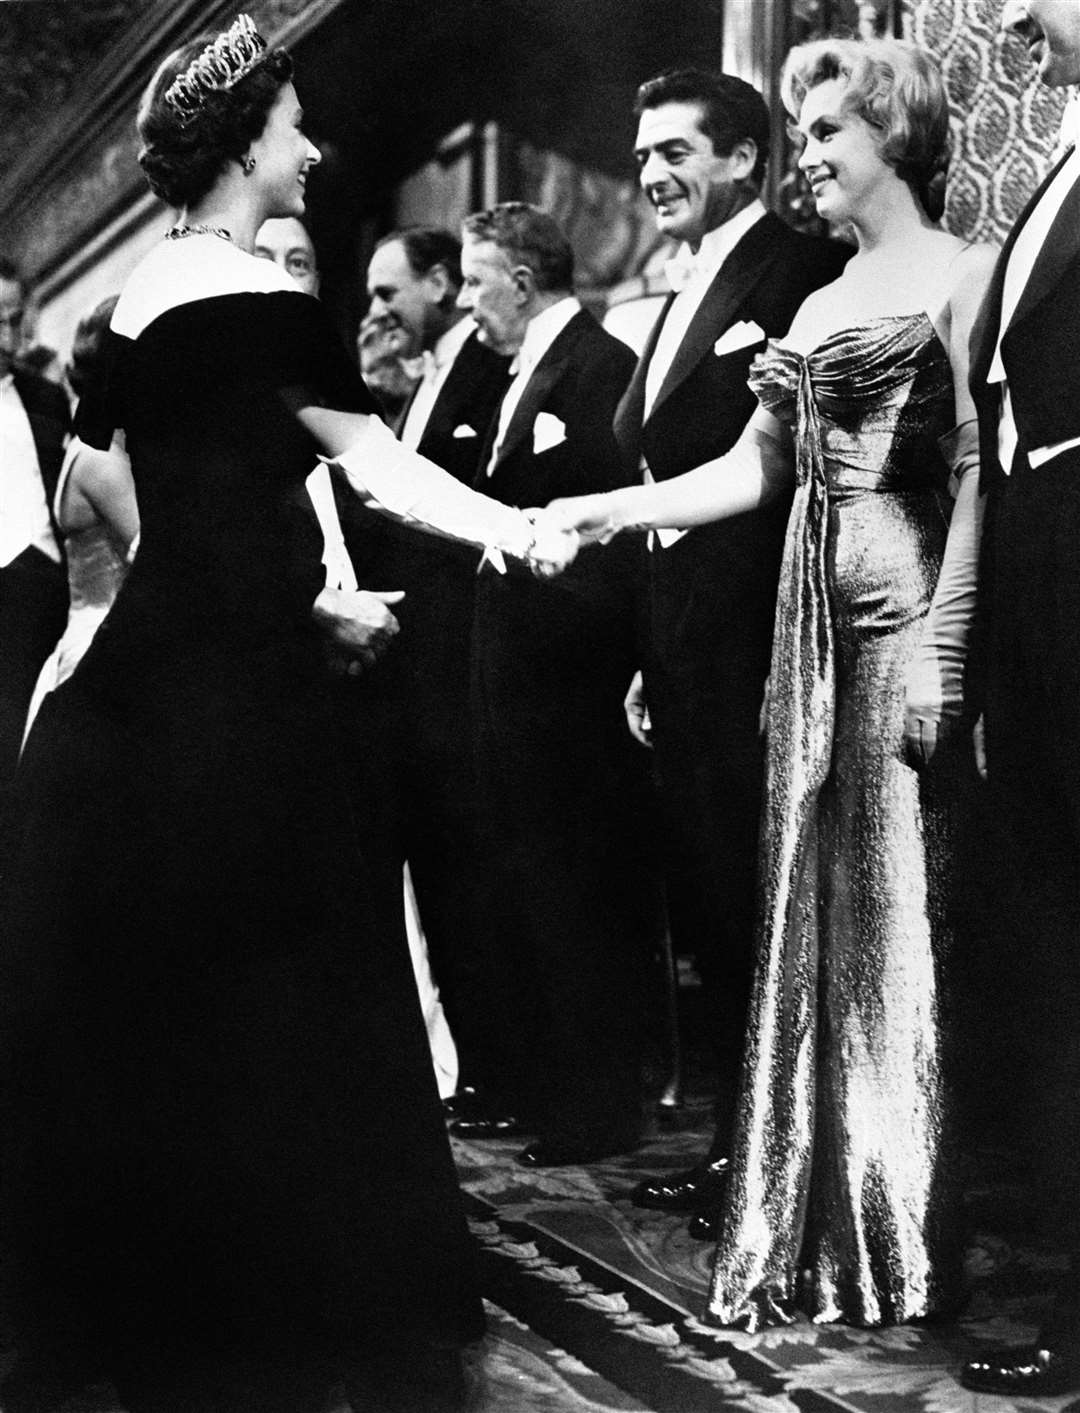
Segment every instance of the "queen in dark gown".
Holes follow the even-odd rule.
[[[111,612],[75,673],[46,699],[26,744],[19,783],[22,818],[4,888],[2,967],[3,1223],[19,1361],[3,1388],[4,1413],[53,1410],[88,1377],[111,1377],[130,1410],[321,1410],[331,1383],[345,1381],[359,1410],[456,1407],[451,1353],[483,1329],[463,1215],[403,934],[387,933],[372,899],[334,733],[323,654],[311,618],[323,577],[319,532],[291,508],[319,452],[344,453],[353,487],[375,508],[539,562],[535,532],[521,513],[485,499],[400,447],[372,416],[373,404],[316,301],[249,249],[264,217],[302,213],[305,180],[319,153],[304,137],[288,53],[269,49],[244,16],[222,36],[189,44],[162,63],[139,110],[144,165],[156,191],[181,209],[180,225],[137,266],[114,311],[109,383],[80,407],[80,435],[101,447],[123,427],[141,511],[141,549]]]
[[[876,1326],[943,1314],[957,1299],[959,1223],[951,1201],[954,1165],[946,1061],[949,1038],[942,994],[955,805],[948,764],[962,710],[962,670],[973,606],[978,533],[977,452],[967,381],[967,338],[993,260],[988,249],[966,246],[936,226],[935,188],[947,162],[948,108],[940,76],[930,56],[897,41],[822,41],[791,52],[782,84],[821,217],[853,228],[859,247],[840,278],[806,300],[785,340],[770,343],[751,369],[760,407],[733,453],[681,478],[584,504],[564,502],[559,522],[602,537],[627,526],[692,525],[748,509],[795,481],[778,602],[767,709],[766,799],[760,839],[757,953],[735,1140],[707,1313],[712,1322],[749,1328],[791,1320],[800,1309],[817,1321]]]

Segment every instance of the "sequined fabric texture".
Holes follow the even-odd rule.
[[[903,761],[904,671],[918,644],[939,572],[947,531],[947,469],[936,441],[954,424],[949,360],[927,315],[881,319],[835,334],[806,356],[773,342],[755,362],[750,381],[762,404],[794,429],[798,484],[787,532],[773,649],[759,887],[761,892],[756,967],[733,1158],[707,1314],[711,1322],[748,1328],[791,1320],[800,1308],[817,1321],[869,1326],[908,1321],[940,1310],[950,1297],[955,1254],[942,1093],[939,970],[946,941],[944,898],[951,855],[948,791],[934,770],[921,777]]]

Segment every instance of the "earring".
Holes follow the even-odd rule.
[[[243,173],[248,176],[254,171],[256,164],[256,160],[253,155],[249,154],[243,158],[241,164]]]

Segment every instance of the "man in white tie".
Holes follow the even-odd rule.
[[[993,915],[1005,929],[998,968],[1015,967],[997,981],[1003,1004],[1024,1020],[1022,1050],[1003,1045],[984,1067],[1001,1078],[1022,1125],[1016,1138],[1033,1159],[1043,1233],[1072,1260],[1055,1305],[1036,1339],[1027,1347],[993,1350],[966,1364],[961,1381],[970,1389],[1014,1398],[1053,1396],[1080,1389],[1080,792],[1080,173],[1074,95],[1066,111],[1066,151],[1025,208],[1005,245],[972,338],[971,378],[980,424],[982,482],[988,498],[980,597],[985,613],[984,672],[985,756],[995,863],[988,881],[994,890]],[[1080,85],[1080,4],[1073,0],[1006,0],[1001,27],[1023,43],[1042,83],[1057,88]],[[1000,1041],[1001,1030],[990,1023],[986,1033]]]
[[[706,1159],[688,1170],[641,1183],[633,1194],[640,1205],[694,1213],[692,1232],[711,1237],[729,1148],[750,978],[763,761],[758,722],[769,664],[776,590],[788,504],[783,500],[751,514],[689,531],[651,534],[641,567],[646,603],[645,657],[627,700],[627,720],[636,739],[653,746],[673,948],[695,955],[706,991],[718,1067],[715,1138]],[[763,99],[749,84],[728,75],[683,69],[651,79],[637,91],[635,152],[641,188],[655,209],[659,230],[681,244],[668,272],[673,287],[642,354],[613,424],[628,476],[668,479],[730,450],[757,404],[746,383],[750,363],[768,338],[783,335],[803,298],[838,275],[850,250],[794,232],[763,206],[759,193],[769,152],[770,118]]]
[[[26,303],[26,287],[13,263],[0,257],[0,819],[6,814],[8,792],[18,759],[30,699],[41,665],[55,646],[66,621],[68,595],[53,502],[69,425],[68,403],[61,388],[16,366]]]
[[[491,894],[503,947],[490,983],[502,980],[513,999],[495,1011],[507,1052],[498,1110],[461,1116],[451,1131],[474,1140],[522,1130],[538,1135],[518,1156],[528,1166],[581,1162],[634,1146],[639,1132],[639,1080],[635,1049],[639,1010],[634,985],[642,869],[635,853],[634,751],[623,726],[621,704],[632,670],[632,622],[625,556],[585,552],[566,575],[551,583],[485,566],[478,578],[472,649],[473,712]],[[541,506],[558,497],[613,488],[622,478],[610,420],[635,363],[630,349],[602,329],[573,293],[573,251],[552,217],[525,203],[506,203],[469,217],[464,226],[462,302],[489,348],[515,357],[514,374],[482,455],[476,483],[490,496],[520,507]]]
[[[339,504],[350,554],[367,582],[392,583],[406,591],[398,612],[402,630],[390,662],[360,688],[368,719],[379,719],[388,795],[393,807],[390,839],[398,859],[408,861],[435,978],[459,1054],[458,1093],[445,1101],[451,1113],[468,1108],[501,1065],[491,1046],[490,953],[500,942],[486,930],[485,879],[478,867],[479,848],[469,706],[469,652],[477,558],[461,546],[419,535],[365,510],[348,494]],[[508,380],[508,359],[481,344],[475,326],[456,302],[461,283],[461,244],[455,234],[437,227],[400,228],[377,243],[366,274],[370,314],[403,340],[403,352],[420,365],[421,377],[396,424],[398,438],[466,484],[473,483],[484,438]]]

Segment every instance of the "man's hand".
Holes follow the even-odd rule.
[[[371,667],[387,649],[400,630],[398,621],[389,608],[405,599],[404,591],[341,590],[327,587],[321,591],[313,606],[313,614],[323,633],[328,647],[332,670],[347,675],[357,675],[365,668]]]
[[[635,674],[624,700],[624,709],[628,727],[632,736],[641,744],[651,749],[653,745],[651,723],[644,689],[642,673],[639,669]]]

